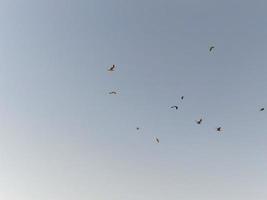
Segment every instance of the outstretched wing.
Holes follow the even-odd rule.
[[[108,71],[114,71],[114,70],[116,66],[116,65],[113,64],[112,67],[109,68]]]
[[[216,47],[213,46],[211,46],[209,50],[210,52]]]
[[[202,119],[199,119],[197,122],[196,120],[197,124],[201,124],[202,123]]]

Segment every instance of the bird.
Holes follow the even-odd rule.
[[[196,121],[197,124],[201,124],[203,120],[201,117],[200,119]]]
[[[261,108],[260,111],[264,111],[265,109],[266,108]]]
[[[140,128],[138,127],[136,127],[136,130],[140,130]]]
[[[181,100],[185,99],[184,98],[184,96],[181,96]]]
[[[109,92],[109,94],[113,94],[116,95],[118,93],[114,91],[110,91],[112,92]]]
[[[219,132],[223,131],[222,130],[222,127],[218,127],[215,129]]]
[[[113,64],[108,70],[108,71],[112,71],[111,72],[115,70],[116,65]]]
[[[155,138],[157,143],[159,143],[160,142],[158,138],[157,137]]]
[[[175,108],[177,111],[178,107],[179,106],[173,106],[170,108]]]
[[[210,53],[215,47],[213,46],[212,46],[209,48]]]

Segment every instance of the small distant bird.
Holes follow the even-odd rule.
[[[220,132],[222,131],[222,127],[220,127],[216,128],[217,131]]]
[[[109,93],[109,94],[113,94],[116,95],[118,93],[114,91],[110,92]]]
[[[264,111],[265,109],[266,108],[261,108],[260,111]]]
[[[213,46],[212,46],[209,48],[210,53],[215,47]]]
[[[136,127],[136,130],[140,130],[140,128],[138,127]]]
[[[181,100],[185,99],[184,98],[184,96],[181,96]]]
[[[197,124],[201,124],[203,120],[201,117],[200,119],[196,121]]]
[[[108,71],[112,71],[111,72],[115,70],[116,65],[113,64],[108,70]]]
[[[170,108],[175,108],[177,111],[178,107],[179,106],[173,106]]]
[[[159,143],[160,142],[158,138],[157,137],[155,138],[157,143]]]

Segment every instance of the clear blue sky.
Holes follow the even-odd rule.
[[[0,0],[0,183],[0,199],[9,200],[175,200],[267,200],[267,112],[258,112],[261,107],[267,106],[267,22],[266,1],[232,0],[168,0],[105,0]],[[117,71],[111,74],[107,72],[107,67],[113,64],[118,65]],[[218,126],[222,126],[224,130],[222,135],[218,135],[214,129]],[[118,96],[111,96],[106,93],[112,90],[120,91]],[[205,120],[200,126],[194,122],[201,117]],[[173,105],[179,105],[179,111],[169,109]],[[216,47],[212,53],[208,51],[211,44]],[[154,137],[160,138],[160,144],[155,144]],[[136,125],[142,127],[138,133],[135,129]],[[185,98],[183,102],[179,99],[183,94]]]

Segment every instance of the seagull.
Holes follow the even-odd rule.
[[[109,93],[109,94],[113,94],[116,95],[118,93],[114,91],[110,92]]]
[[[220,127],[216,128],[217,131],[220,132],[222,131],[222,127]]]
[[[181,100],[185,99],[184,98],[184,96],[181,96]]]
[[[203,120],[201,117],[198,121],[196,121],[197,124],[201,124]]]
[[[260,111],[264,111],[265,109],[266,108],[261,108]]]
[[[215,47],[213,46],[212,46],[209,48],[210,53]]]
[[[112,67],[111,67],[107,70],[112,72],[113,70],[114,72],[114,70],[116,66],[116,65],[113,64]]]
[[[157,137],[155,138],[157,143],[159,143],[160,142],[158,138]]]
[[[175,108],[177,111],[178,107],[179,106],[173,106],[170,108]]]

